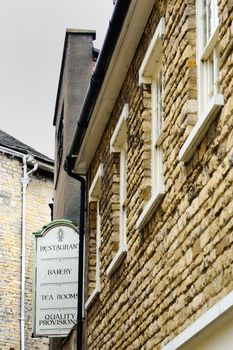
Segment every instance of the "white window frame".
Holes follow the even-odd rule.
[[[219,77],[218,62],[218,38],[219,28],[218,17],[217,0],[209,0],[211,5],[213,15],[210,18],[210,23],[209,23],[205,22],[203,18],[204,8],[203,10],[204,0],[196,0],[196,6],[197,28],[196,34],[197,38],[197,52],[196,56],[197,62],[197,75],[198,107],[198,121],[179,152],[179,159],[184,162],[188,162],[205,135],[210,125],[223,105],[224,101],[223,95],[219,93],[218,81]],[[204,27],[208,30],[209,24],[210,24],[210,35],[206,37],[206,43],[204,36]],[[210,57],[213,56],[212,75],[210,73]],[[209,84],[211,80],[213,84]]]
[[[194,349],[197,343],[213,332],[217,329],[224,325],[227,320],[233,318],[233,292],[231,292],[214,305],[206,312],[195,321],[183,331],[162,347],[162,350],[169,350],[188,349],[186,348]]]
[[[126,121],[128,117],[128,104],[125,104],[118,122],[110,141],[110,153],[120,153],[120,167],[119,198],[119,248],[110,264],[107,269],[107,275],[110,276],[114,273],[125,257],[127,253],[128,248],[127,248],[126,225],[127,218],[126,217],[126,209],[125,205],[126,199],[127,173],[127,134]]]
[[[158,206],[165,194],[163,175],[162,147],[161,146],[164,137],[163,124],[160,123],[161,117],[160,113],[161,113],[162,94],[157,93],[162,90],[162,77],[160,80],[160,75],[162,76],[162,64],[161,60],[162,56],[162,40],[165,29],[165,23],[164,18],[161,18],[139,70],[139,84],[146,83],[151,85],[152,118],[151,147],[151,197],[145,206],[136,223],[137,228],[141,229],[147,223],[151,216]]]
[[[161,146],[163,139],[164,135],[163,128],[162,105],[162,88],[163,90],[162,75],[161,62],[159,62],[159,69],[155,77],[152,81],[151,88],[151,99],[153,108],[152,109],[152,130],[151,143],[152,147],[151,151],[152,157],[152,198],[159,190],[163,190],[164,186],[163,179],[163,175],[162,150]]]
[[[87,300],[85,304],[85,309],[87,310],[99,294],[101,292],[100,273],[100,256],[101,234],[101,226],[100,205],[100,200],[102,192],[102,185],[101,185],[103,173],[103,164],[101,163],[96,173],[89,191],[89,203],[92,202],[96,202],[96,279],[95,283],[96,283],[95,287],[93,291]]]

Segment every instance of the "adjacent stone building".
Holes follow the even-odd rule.
[[[79,213],[78,209],[79,199],[79,187],[76,181],[68,176],[64,170],[64,160],[69,148],[73,136],[77,121],[90,79],[96,57],[96,52],[93,47],[93,41],[95,38],[95,32],[86,30],[66,29],[63,53],[56,102],[53,124],[55,127],[55,172],[54,211],[54,219],[67,219],[77,223]]]
[[[86,233],[85,325],[85,348],[89,350],[158,349],[166,350],[185,349],[231,349],[233,341],[233,248],[232,244],[233,212],[233,100],[232,96],[233,76],[233,32],[232,28],[233,10],[231,1],[219,0],[156,1],[152,0],[117,0],[105,41],[82,108],[74,136],[67,156],[66,170],[86,177]]]
[[[51,220],[51,211],[48,205],[52,203],[53,191],[53,160],[38,152],[34,149],[24,144],[0,129],[0,247],[0,268],[1,272],[0,291],[0,350],[18,349],[33,350],[39,349],[44,350],[48,349],[48,341],[46,338],[42,339],[32,339],[32,272],[33,250],[33,237],[32,233],[38,230],[45,224]],[[22,272],[24,266],[26,269]],[[24,239],[23,232],[25,233]]]
[[[93,46],[93,41],[95,38],[95,32],[87,30],[66,29],[64,45],[56,102],[54,118],[55,134],[55,168],[54,191],[54,206],[53,219],[64,219],[72,221],[75,225],[79,226],[80,189],[79,182],[68,175],[64,170],[64,161],[69,148],[80,112],[87,88],[90,82],[90,78],[99,52]],[[76,326],[71,330],[71,334],[66,338],[60,338],[56,337],[50,339],[50,349],[58,350],[63,348],[70,349],[70,343],[76,343]]]

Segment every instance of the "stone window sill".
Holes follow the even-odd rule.
[[[110,276],[113,274],[122,262],[124,259],[127,253],[127,247],[125,246],[121,247],[120,248],[114,257],[109,266],[107,269],[107,275]]]
[[[210,125],[216,116],[217,112],[220,110],[224,103],[223,95],[221,94],[217,94],[212,97],[212,98],[209,103],[209,104],[203,114],[199,119],[182,147],[179,153],[179,160],[180,160],[184,162],[188,162],[190,160],[194,153],[197,147],[202,140],[206,133]]]
[[[85,310],[88,310],[91,305],[96,299],[100,293],[100,289],[99,287],[95,287],[95,288],[88,299],[87,300],[85,304]]]
[[[136,226],[138,229],[142,229],[149,220],[150,219],[152,215],[158,207],[165,194],[164,186],[161,186],[154,194],[150,199],[146,205],[144,209],[138,219],[136,223]]]

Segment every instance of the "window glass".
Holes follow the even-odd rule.
[[[200,91],[199,98],[200,113],[202,114],[205,109],[208,105],[211,99],[214,95],[218,93],[218,58],[217,27],[218,23],[217,8],[217,4],[216,0],[197,0],[197,10],[199,14],[197,23],[198,27],[197,45],[199,61],[199,87]]]
[[[217,25],[217,15],[216,6],[217,8],[216,0],[204,0],[203,3],[201,17],[203,24],[203,43],[204,47],[207,45],[211,37],[214,33]]]
[[[160,134],[162,130],[163,122],[163,116],[162,93],[163,88],[162,83],[162,71],[161,66],[152,83],[151,89],[152,97],[152,107],[153,105],[152,114],[152,194],[156,192],[163,184],[163,173],[162,148],[159,142],[158,145],[158,139]]]

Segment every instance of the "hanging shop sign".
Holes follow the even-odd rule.
[[[73,225],[70,221],[64,220],[55,220],[38,232],[34,233],[35,240],[34,249],[34,276],[33,309],[34,313],[33,318],[33,337],[50,336],[66,336],[77,321],[78,275],[78,255],[79,237],[77,227]]]

